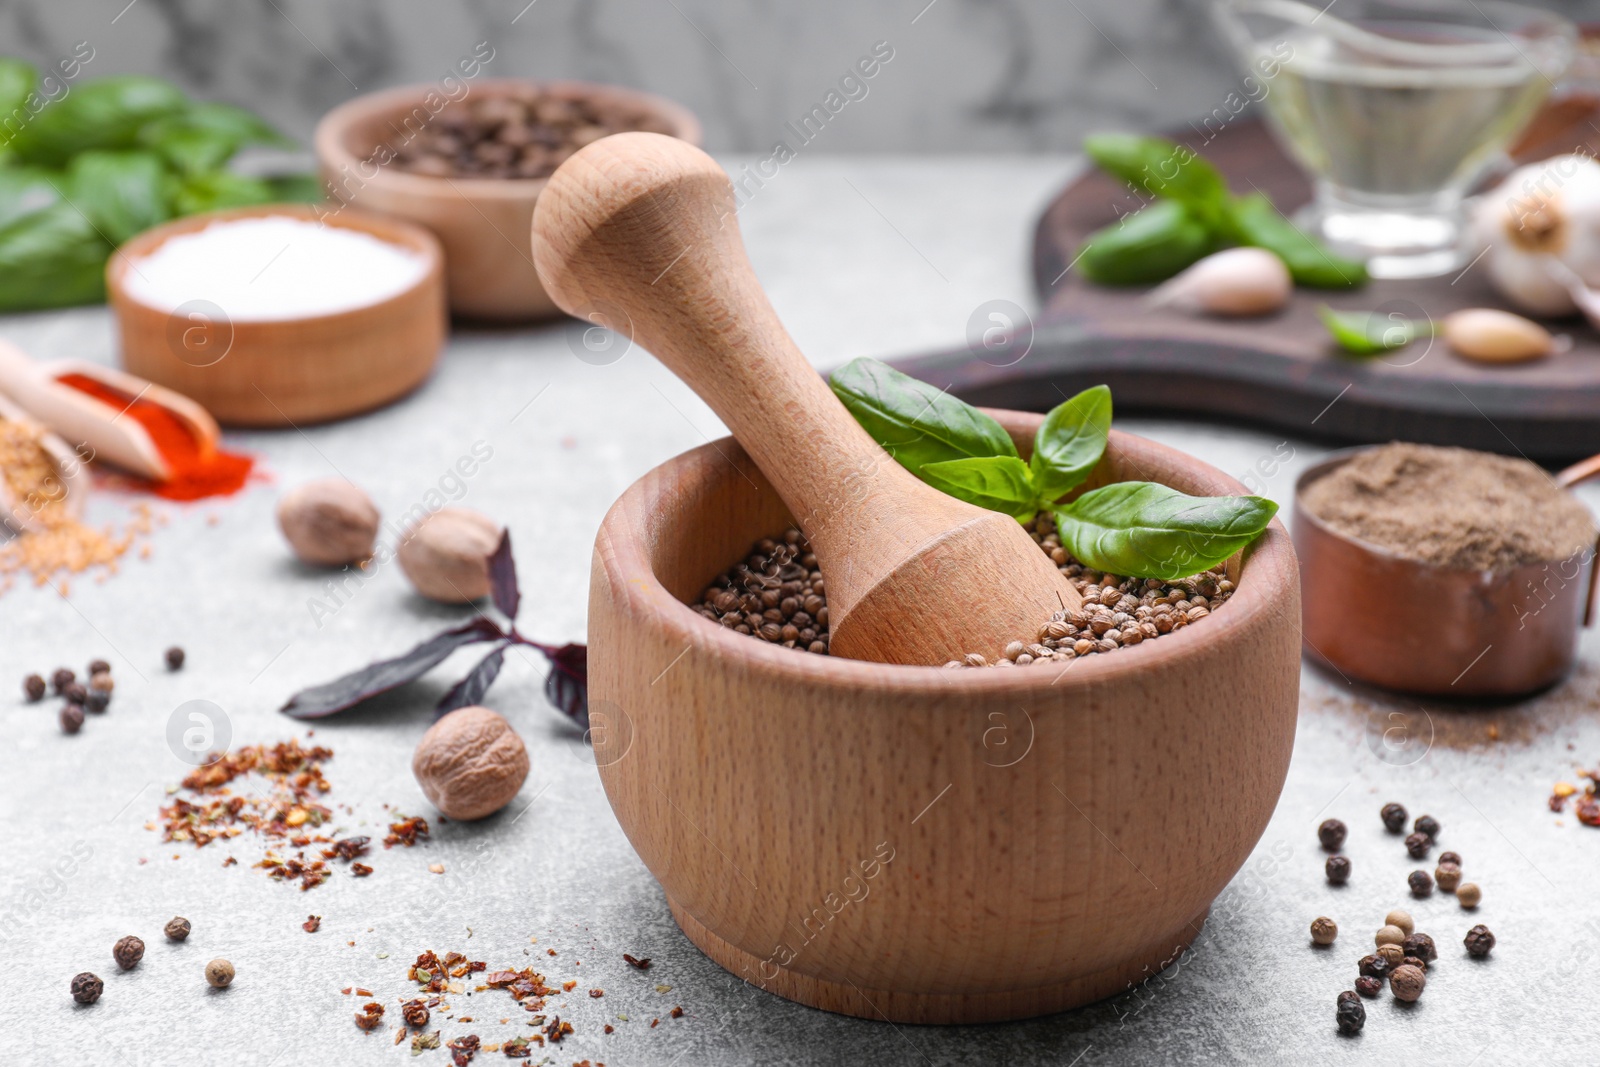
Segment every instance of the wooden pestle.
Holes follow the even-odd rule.
[[[993,661],[1012,640],[1030,641],[1055,610],[1079,607],[1079,594],[1014,518],[957,500],[922,482],[893,459],[860,427],[788,336],[753,273],[738,232],[734,194],[727,175],[709,156],[684,141],[651,133],[624,133],[593,142],[562,164],[538,199],[533,220],[534,258],[541,281],[560,308],[637,340],[706,400],[765,474],[810,540],[825,573],[833,654],[890,663],[937,665],[976,651]]]

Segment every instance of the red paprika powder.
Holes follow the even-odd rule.
[[[59,376],[58,381],[122,411],[145,429],[172,473],[167,481],[148,484],[149,491],[169,500],[186,501],[233,494],[246,485],[254,462],[251,457],[223,451],[197,438],[190,428],[170,410],[150,400],[133,398],[91,377],[71,373]]]

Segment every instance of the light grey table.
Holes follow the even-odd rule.
[[[1462,711],[1383,699],[1306,670],[1294,760],[1276,817],[1193,947],[1170,970],[1115,999],[1072,1013],[1007,1025],[949,1028],[894,1026],[820,1013],[755,990],[708,962],[674,927],[661,893],[616,826],[582,740],[543,700],[541,662],[513,657],[491,697],[530,745],[533,773],[508,812],[479,825],[442,825],[424,847],[376,853],[370,879],[337,876],[306,894],[250,868],[263,849],[249,836],[197,852],[144,829],[186,769],[167,747],[168,716],[196,697],[221,705],[236,743],[275,742],[304,732],[275,710],[292,691],[406,647],[463,614],[419,601],[391,568],[328,615],[312,610],[327,578],[291,563],[271,518],[278,487],[339,473],[366,487],[391,517],[420,500],[477,441],[494,449],[460,501],[510,524],[521,564],[525,630],[545,640],[582,640],[591,538],[610,501],[653,464],[721,432],[710,411],[641,350],[601,367],[576,359],[568,327],[456,333],[434,379],[409,400],[365,417],[311,430],[230,435],[231,444],[260,454],[276,483],[223,502],[167,507],[148,562],[131,558],[109,582],[76,581],[69,599],[25,587],[0,598],[0,714],[7,741],[0,763],[0,927],[11,975],[0,1002],[5,1062],[163,1064],[402,1063],[393,1009],[379,1034],[359,1033],[344,986],[364,986],[393,1006],[408,962],[426,947],[579,981],[558,1011],[577,1026],[551,1063],[647,1064],[1404,1062],[1468,1065],[1593,1059],[1597,1032],[1591,980],[1600,950],[1600,905],[1593,888],[1600,834],[1544,809],[1551,783],[1600,758],[1595,639],[1587,637],[1578,673],[1550,695],[1513,707]],[[973,308],[998,297],[1032,306],[1024,265],[1032,217],[1075,164],[1068,158],[834,160],[809,156],[788,166],[750,201],[741,218],[756,267],[800,345],[819,365],[960,344]],[[432,814],[408,770],[411,751],[441,690],[471,662],[462,656],[414,690],[316,726],[343,827],[378,834],[389,810]],[[1442,949],[1423,1000],[1410,1011],[1378,999],[1359,1040],[1334,1034],[1333,1005],[1385,911],[1406,903]],[[1296,473],[1324,451],[1302,440],[1197,422],[1124,418],[1118,425],[1187,450],[1286,502]],[[1442,820],[1442,846],[1459,851],[1486,898],[1471,917],[1445,895],[1408,903],[1404,875],[1414,867],[1376,816],[1390,798]],[[75,738],[58,733],[54,708],[20,701],[21,676],[101,656],[114,663],[116,700]],[[111,317],[97,308],[3,319],[0,334],[42,357],[114,358]],[[451,998],[473,1024],[445,1024],[445,1038],[476,1031],[489,1043],[529,1030],[498,994]],[[1348,821],[1356,878],[1341,892],[1325,887],[1315,824],[1334,814]],[[82,969],[106,979],[106,995],[90,1010],[72,1004],[67,981]],[[1460,937],[1480,920],[1501,938],[1490,962],[1468,961]],[[1319,913],[1336,917],[1343,931],[1335,951],[1310,949],[1306,925]],[[128,932],[149,945],[137,971],[117,973],[110,946]],[[239,978],[225,994],[207,989],[201,967],[215,955],[233,960]],[[189,942],[173,946],[159,932],[174,913],[194,922]],[[132,501],[102,492],[91,516],[118,521]],[[190,653],[182,673],[164,671],[161,650],[176,642]],[[1384,741],[1398,713],[1414,722],[1408,745]],[[655,960],[647,975],[626,967],[623,951]],[[300,930],[308,912],[323,916],[320,933]]]

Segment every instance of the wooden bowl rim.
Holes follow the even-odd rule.
[[[1204,622],[1112,654],[1081,657],[1062,670],[1047,666],[1012,669],[965,669],[887,664],[809,654],[740,635],[704,618],[670,593],[654,574],[641,532],[630,521],[629,514],[642,514],[656,479],[677,479],[687,488],[698,478],[725,476],[731,449],[748,459],[730,436],[670,458],[628,488],[603,518],[599,536],[610,552],[597,552],[621,611],[643,624],[664,630],[671,642],[700,648],[785,684],[852,690],[872,689],[945,694],[953,690],[987,698],[1011,695],[1024,696],[1055,688],[1064,692],[1085,691],[1149,671],[1204,659],[1253,625],[1299,625],[1298,613],[1285,617],[1282,605],[1291,602],[1299,568],[1290,537],[1279,517],[1244,554],[1234,592],[1226,604]],[[1193,472],[1209,493],[1246,495],[1245,486],[1209,464],[1157,442],[1113,429],[1107,451],[1146,451]],[[1013,434],[1024,453],[1043,414],[984,408]]]
[[[289,318],[265,319],[228,319],[233,328],[248,327],[254,330],[291,329],[299,331],[311,323],[336,331],[342,328],[363,328],[371,315],[393,313],[413,305],[418,295],[437,288],[443,300],[444,254],[438,239],[426,228],[401,218],[350,208],[319,215],[315,205],[291,202],[222,209],[171,220],[128,239],[108,260],[105,279],[110,297],[154,315],[166,316],[172,313],[141,301],[127,290],[124,279],[133,259],[147,255],[172,237],[199,231],[214,222],[232,219],[281,215],[356,230],[424,255],[428,266],[414,284],[381,301],[339,311]]]
[[[353,125],[376,115],[406,111],[418,105],[427,92],[437,92],[436,83],[418,83],[362,94],[333,108],[316,124],[312,144],[321,164],[331,169],[357,165],[363,161],[345,141]],[[493,92],[514,87],[555,91],[620,100],[644,106],[673,125],[675,136],[699,147],[704,132],[697,116],[681,104],[657,94],[618,85],[577,80],[500,77],[472,80],[475,91]],[[448,178],[417,175],[386,164],[364,182],[423,197],[459,200],[482,199],[516,201],[535,200],[550,178],[535,179],[466,177]]]

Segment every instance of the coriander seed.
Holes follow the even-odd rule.
[[[29,702],[37,702],[45,696],[47,687],[44,678],[36,673],[27,676],[24,680],[23,686],[26,697]]]
[[[1414,956],[1430,962],[1437,959],[1437,950],[1433,939],[1427,933],[1413,933],[1403,942],[1402,947],[1407,956]]]
[[[166,665],[169,671],[177,671],[183,668],[186,656],[184,650],[176,645],[167,649],[164,655]]]
[[[1462,908],[1470,910],[1477,907],[1481,900],[1481,891],[1477,883],[1463,883],[1457,886],[1456,895],[1457,901]]]
[[[1440,890],[1446,892],[1454,892],[1460,883],[1461,873],[1460,867],[1453,863],[1440,862],[1434,871],[1434,878]]]
[[[1382,958],[1391,970],[1403,962],[1405,954],[1400,944],[1387,943],[1377,948],[1376,954]]]
[[[1346,993],[1341,993],[1336,1006],[1336,1023],[1339,1033],[1346,1035],[1356,1034],[1363,1029],[1366,1015],[1364,1007],[1356,993],[1348,993],[1350,999],[1346,999]]]
[[[58,716],[60,728],[63,733],[70,735],[77,734],[81,729],[85,722],[84,706],[74,703],[67,703],[61,708]]]
[[[235,970],[232,964],[225,959],[218,958],[210,961],[205,968],[205,976],[207,981],[212,987],[220,989],[228,987],[235,978]]]
[[[1488,956],[1496,944],[1496,938],[1486,926],[1479,924],[1471,928],[1467,933],[1464,939],[1464,944],[1468,954],[1474,958],[1483,958]]]
[[[1405,838],[1405,844],[1408,854],[1415,859],[1422,859],[1426,857],[1433,842],[1431,837],[1421,832],[1414,832]]]
[[[165,936],[170,940],[183,942],[189,935],[191,931],[191,923],[184,917],[174,917],[164,927]]]
[[[1335,885],[1344,885],[1348,880],[1351,873],[1351,862],[1347,857],[1340,855],[1328,857],[1325,866],[1325,875],[1328,882]]]
[[[1364,998],[1371,999],[1377,997],[1381,991],[1383,985],[1382,980],[1376,977],[1363,975],[1357,978],[1355,984],[1355,991]]]
[[[1408,885],[1413,896],[1423,898],[1431,895],[1434,889],[1434,881],[1427,871],[1419,869],[1412,872],[1408,877]]]
[[[1340,820],[1330,818],[1321,823],[1318,828],[1318,836],[1322,846],[1326,850],[1332,852],[1338,851],[1346,837],[1347,828]]]
[[[127,971],[136,967],[142,958],[145,948],[144,942],[136,936],[128,935],[116,942],[113,953],[116,962],[122,970]]]
[[[1386,829],[1391,833],[1402,833],[1407,817],[1406,809],[1400,804],[1392,802],[1384,805],[1380,812],[1380,816]]]
[[[1389,912],[1385,919],[1386,925],[1397,927],[1407,936],[1413,933],[1415,928],[1413,919],[1407,912],[1401,909],[1394,909]]]
[[[1314,944],[1320,946],[1327,946],[1333,944],[1336,939],[1338,931],[1337,925],[1333,919],[1324,916],[1314,919],[1310,925],[1310,934]]]
[[[1389,973],[1390,968],[1386,959],[1375,954],[1371,954],[1361,958],[1358,963],[1359,973],[1364,976],[1383,978]]]
[[[1423,992],[1426,982],[1424,973],[1416,967],[1402,964],[1389,977],[1391,991],[1395,999],[1408,1003],[1415,1002]]]
[[[93,1004],[101,997],[103,990],[103,981],[91,972],[81,972],[71,980],[70,987],[72,997],[77,1003],[85,1005]]]
[[[1380,946],[1386,944],[1401,944],[1407,936],[1400,927],[1392,925],[1386,925],[1377,931],[1375,935],[1375,943]]]
[[[1425,814],[1417,817],[1412,826],[1415,832],[1426,834],[1432,840],[1436,840],[1440,831],[1440,825],[1434,817]]]

